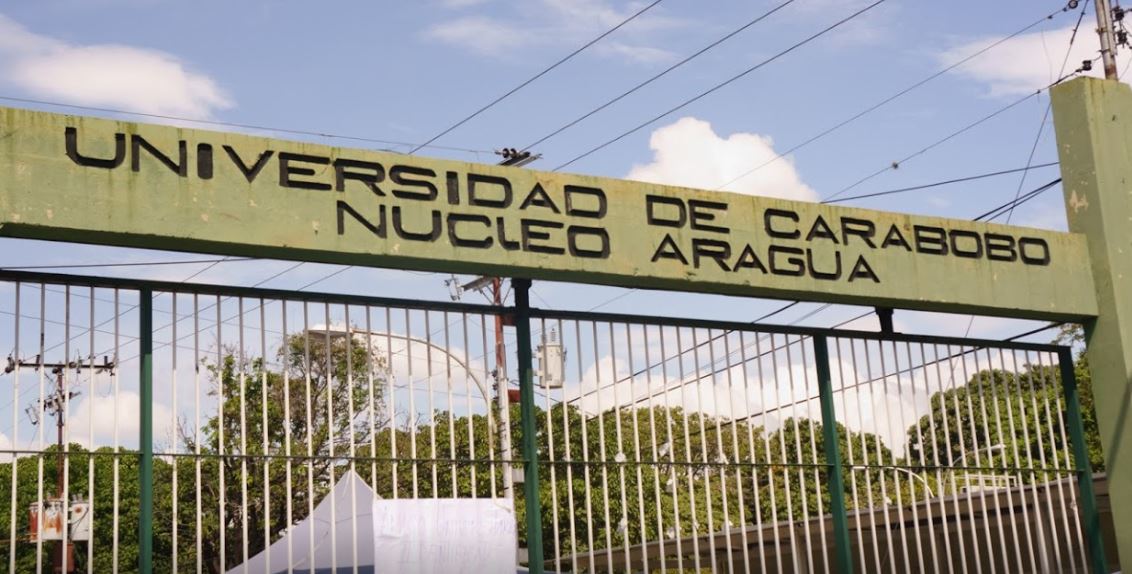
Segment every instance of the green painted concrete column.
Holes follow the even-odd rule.
[[[1088,354],[1099,427],[1106,462],[1118,550],[1126,571],[1132,560],[1132,466],[1132,88],[1122,83],[1082,77],[1056,87],[1051,92],[1065,199],[1070,231],[1086,234],[1098,304],[1098,317],[1085,321]]]
[[[844,496],[844,469],[840,457],[836,413],[833,396],[827,338],[821,334],[813,337],[814,353],[822,419],[823,442],[828,468],[827,487],[830,493],[830,509],[833,525],[836,554],[836,572],[843,574],[853,574],[854,568],[846,507]]]
[[[1094,489],[1091,464],[1088,454],[1072,354],[1070,348],[1065,348],[1058,353],[1058,359],[1065,401],[1065,423],[1071,441],[1080,493],[1079,500],[1079,510],[1088,548],[1093,574],[1106,574],[1110,571],[1107,564],[1099,515]]]
[[[143,574],[150,574],[153,570],[153,389],[153,351],[152,292],[148,289],[144,289],[139,292],[139,325],[140,365],[139,378],[140,394],[139,447],[140,453],[139,476],[139,529],[138,534],[139,560],[138,571]]]
[[[528,559],[528,567],[531,574],[542,574],[544,570],[544,561],[538,465],[537,436],[534,387],[529,291],[531,284],[530,279],[512,279],[515,301],[515,320],[520,396],[522,439],[522,450],[524,462],[524,490]]]

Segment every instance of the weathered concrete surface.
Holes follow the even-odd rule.
[[[1105,456],[1119,555],[1126,560],[1132,555],[1132,385],[1132,89],[1120,82],[1083,78],[1055,87],[1052,92],[1054,117],[1069,225],[1072,231],[1087,235],[1099,307],[1098,318],[1085,324],[1096,411]]]
[[[804,203],[576,175],[540,172],[211,132],[0,108],[0,235],[349,264],[485,274],[916,309],[1055,319],[1083,318],[1097,314],[1086,243],[1080,235]]]

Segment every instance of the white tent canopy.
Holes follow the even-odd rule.
[[[265,551],[251,558],[247,562],[228,571],[228,574],[284,574],[291,572],[326,574],[371,574],[375,573],[373,503],[378,497],[365,481],[352,471],[346,473],[309,516],[292,527],[288,532]],[[358,566],[355,570],[355,555]]]
[[[467,572],[525,573],[525,569],[514,567],[516,540],[514,516],[509,499],[443,499],[381,500],[365,481],[354,472],[347,472],[307,518],[296,524],[266,550],[226,574],[308,574],[374,574],[378,571],[402,574],[417,574],[413,570],[451,574]],[[379,559],[383,562],[383,568],[376,567]]]

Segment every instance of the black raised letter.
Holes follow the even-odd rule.
[[[293,176],[311,176],[316,174],[316,170],[306,167],[293,166],[291,162],[303,162],[321,165],[327,165],[331,162],[328,157],[280,152],[279,157],[280,186],[286,187],[315,190],[329,190],[333,187],[329,183],[305,181],[292,179]]]
[[[775,229],[772,221],[776,218],[788,219],[796,224],[799,220],[799,216],[796,212],[777,209],[767,209],[764,213],[764,226],[767,233],[772,237],[788,239],[796,239],[800,237],[801,233],[795,225],[792,231],[786,231]],[[802,275],[800,270],[797,275]],[[801,254],[801,250],[797,253]],[[774,267],[772,262],[772,268]]]
[[[125,159],[126,155],[125,134],[117,132],[114,137],[115,141],[115,156],[111,159],[102,159],[83,156],[77,149],[77,130],[73,127],[65,127],[65,142],[66,154],[72,161],[81,166],[111,169],[119,167]]]
[[[187,158],[187,143],[183,140],[179,140],[178,151],[178,161],[175,162],[151,144],[141,136],[135,134],[131,136],[131,166],[133,171],[140,172],[140,150],[144,148],[152,156],[178,175],[186,178],[188,165]]]
[[[393,189],[390,193],[399,198],[432,201],[438,197],[438,189],[432,182],[426,179],[415,179],[407,176],[415,176],[425,178],[436,178],[434,170],[412,166],[396,165],[390,169],[390,179],[397,184],[416,188],[420,190],[409,190]]]
[[[380,197],[384,197],[385,193],[376,185],[385,179],[385,170],[381,164],[364,161],[341,158],[336,158],[333,163],[335,174],[335,191],[344,192],[346,180],[354,180],[362,182],[371,192]],[[347,171],[351,169],[359,169],[368,170],[368,172]]]
[[[607,211],[607,201],[603,189],[571,185],[564,186],[564,187],[565,206],[566,214],[570,216],[593,218],[599,219],[604,217]],[[575,202],[575,195],[589,195],[597,200],[597,204],[596,208],[587,208],[579,207]]]
[[[274,150],[266,150],[260,154],[255,163],[251,166],[246,165],[235,150],[228,145],[224,145],[223,148],[231,160],[245,177],[249,183],[252,183],[274,154]]]

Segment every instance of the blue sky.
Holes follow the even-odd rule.
[[[410,143],[422,142],[645,5],[617,0],[424,0],[413,2],[178,2],[139,0],[9,2],[0,3],[0,95]],[[921,2],[889,0],[855,21],[599,152],[569,166],[568,171],[617,177],[638,177],[708,188],[717,187],[771,156],[809,138],[982,47],[1063,7],[1057,1]],[[727,188],[807,199],[825,197],[1055,80],[1077,15],[1074,10],[1058,16]],[[663,0],[657,7],[518,93],[423,150],[428,155],[494,163],[493,148],[525,146],[772,7],[766,2]],[[799,0],[657,82],[534,149],[545,157],[532,168],[551,169],[863,7],[861,0]],[[864,193],[1025,166],[1046,108],[1044,93],[852,190]],[[538,305],[752,319],[782,303],[537,283]],[[1021,175],[1013,175],[849,204],[968,219],[1014,198]],[[183,259],[184,255],[2,239],[0,266]],[[312,288],[447,299],[442,275],[351,268]],[[218,264],[194,280],[251,285],[291,266],[285,261]],[[1012,224],[1064,228],[1060,194],[1056,188],[1016,211]],[[897,315],[898,325],[909,331],[964,334],[969,319],[904,312]],[[268,283],[271,287],[298,288],[338,269],[309,263]],[[1069,71],[1097,52],[1090,8],[1069,60]],[[205,266],[109,269],[113,273],[181,280]],[[1005,336],[1026,329],[1021,322],[980,318],[971,329],[972,335]],[[831,325],[861,312],[834,307],[804,320],[809,325]],[[1051,124],[1046,126],[1033,158],[1036,164],[1056,160]],[[1056,167],[1030,172],[1021,188],[1023,193],[1057,177]],[[799,305],[774,320],[792,322],[817,306]],[[388,147],[378,144],[307,138],[360,147]],[[6,105],[68,111],[58,107],[2,102]]]

